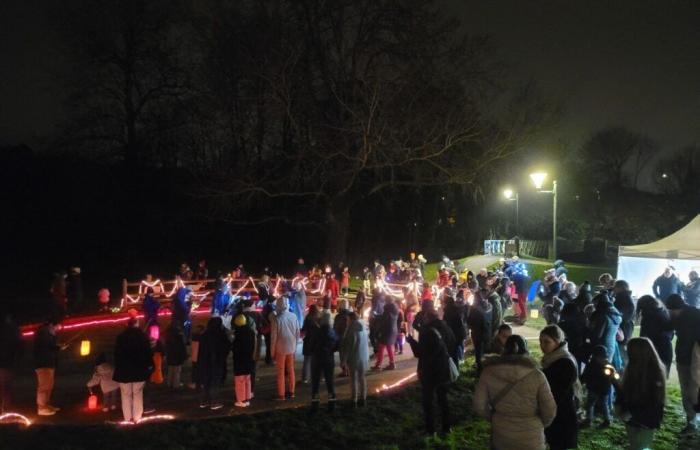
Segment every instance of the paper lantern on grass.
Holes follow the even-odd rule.
[[[90,394],[88,398],[88,410],[95,410],[97,409],[98,401],[97,395],[93,394]]]
[[[530,312],[530,316],[532,319],[536,319],[539,318],[539,310],[535,309],[532,309]]]
[[[91,342],[88,340],[83,340],[82,342],[81,340],[80,351],[80,355],[82,356],[86,356],[90,354],[91,346]]]

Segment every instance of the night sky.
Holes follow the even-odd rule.
[[[700,1],[645,0],[614,1],[526,0],[443,0],[446,11],[456,14],[468,30],[492,35],[501,56],[513,66],[513,79],[533,78],[547,95],[563,103],[567,110],[559,128],[539,145],[560,141],[576,146],[591,132],[607,125],[624,125],[635,131],[643,131],[659,141],[665,153],[683,145],[700,142]],[[63,80],[67,73],[65,60],[61,56],[60,40],[52,27],[45,0],[3,0],[0,5],[0,144],[24,143],[37,148],[49,139],[61,122],[64,107]]]

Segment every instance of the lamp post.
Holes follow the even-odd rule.
[[[553,232],[552,255],[552,259],[553,261],[557,259],[557,181],[553,179],[553,185],[552,190],[541,190],[542,187],[547,176],[547,172],[536,172],[529,175],[538,191],[542,193],[553,194]]]
[[[516,236],[519,236],[519,194],[511,189],[506,187],[503,192],[503,196],[509,201],[514,201],[516,206]]]

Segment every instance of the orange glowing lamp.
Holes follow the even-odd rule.
[[[82,356],[86,356],[90,354],[91,348],[91,342],[88,340],[85,340],[81,341],[80,351],[80,355]]]
[[[96,410],[98,406],[98,400],[97,395],[93,394],[90,394],[88,398],[88,410]]]

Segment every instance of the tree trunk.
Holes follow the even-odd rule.
[[[327,233],[326,236],[326,246],[325,251],[327,260],[333,264],[343,261],[347,261],[347,245],[350,226],[350,210],[331,207],[327,213],[326,224]]]

